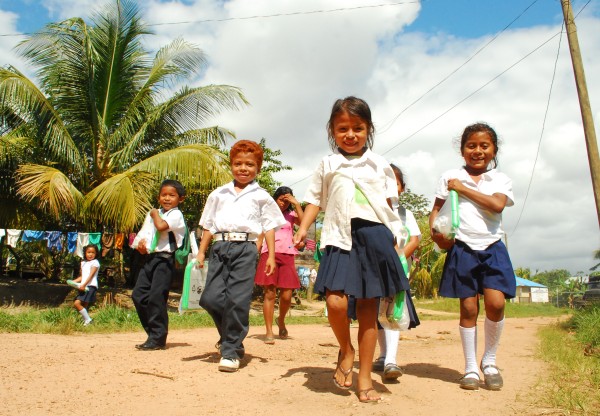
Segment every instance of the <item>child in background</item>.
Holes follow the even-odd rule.
[[[396,358],[399,341],[400,331],[395,329],[385,329],[378,324],[378,340],[380,348],[380,356],[373,364],[373,371],[383,371],[383,379],[388,381],[395,380],[403,374],[402,369],[396,364]],[[399,238],[398,245],[407,262],[409,272],[411,266],[413,253],[418,248],[421,237],[421,233],[413,214],[410,210],[398,205],[398,212],[401,220],[408,232],[410,236],[408,240]],[[395,175],[399,195],[405,190],[406,186],[403,174],[399,167],[391,163],[391,167]],[[411,324],[409,328],[416,327],[419,323],[416,313],[411,319]],[[405,299],[411,301],[410,292],[407,291]],[[409,313],[414,309],[409,308]]]
[[[355,300],[359,329],[358,337],[360,366],[356,391],[360,402],[375,403],[381,398],[374,389],[371,377],[372,364],[377,338],[378,301],[380,297],[392,297],[401,290],[409,290],[409,285],[394,245],[394,235],[399,235],[401,223],[397,213],[390,207],[397,203],[398,195],[394,173],[386,160],[372,151],[374,132],[370,109],[366,102],[353,96],[335,101],[327,127],[330,147],[335,154],[324,157],[314,174],[304,199],[307,203],[304,217],[294,239],[294,243],[298,243],[306,237],[308,228],[316,218],[320,210],[324,210],[325,214],[321,237],[321,247],[325,247],[315,285],[315,291],[325,295],[329,322],[340,347],[333,379],[336,386],[348,390],[353,384],[353,370],[355,351],[351,341],[348,314],[349,297]]]
[[[273,196],[286,221],[285,225],[277,229],[275,233],[275,254],[276,266],[274,272],[268,275],[264,271],[269,254],[267,245],[262,245],[262,237],[259,236],[258,249],[261,254],[255,278],[255,284],[262,286],[264,294],[263,307],[263,314],[265,321],[266,333],[265,344],[275,344],[272,328],[276,295],[279,288],[279,315],[277,320],[279,331],[279,339],[285,339],[289,336],[285,323],[285,317],[290,307],[293,290],[300,288],[300,281],[295,266],[295,256],[298,252],[292,241],[294,225],[299,225],[303,217],[303,211],[301,206],[294,196],[291,188],[283,186],[277,189]]]
[[[144,343],[134,346],[139,350],[148,351],[165,349],[168,332],[168,323],[167,302],[174,269],[174,252],[182,245],[186,229],[184,217],[178,207],[185,197],[186,191],[182,184],[175,180],[165,180],[161,183],[158,199],[161,209],[154,208],[147,214],[145,223],[152,222],[158,236],[156,247],[152,247],[152,235],[140,232],[132,244],[138,251],[145,256],[143,267],[140,271],[132,294],[132,298],[141,323],[147,334],[147,339]],[[150,247],[155,250],[150,252]]]
[[[484,325],[485,335],[485,348],[480,367],[484,377],[486,387],[491,390],[499,390],[503,385],[503,380],[496,364],[496,354],[504,323],[505,300],[515,297],[516,285],[513,268],[506,248],[501,240],[504,233],[502,226],[502,212],[506,206],[513,206],[512,181],[504,174],[497,171],[498,138],[496,132],[488,124],[478,123],[466,127],[461,137],[460,150],[465,162],[464,167],[445,172],[440,179],[433,208],[430,217],[431,234],[434,242],[442,249],[448,249],[439,290],[439,295],[460,299],[460,323],[459,327],[465,360],[465,373],[460,382],[460,388],[476,391],[479,387],[480,377],[477,362],[477,319],[479,312],[479,297],[483,294],[486,317]],[[433,228],[434,222],[451,189],[458,193],[460,225],[454,240],[448,240]]]
[[[76,283],[80,283],[78,289],[80,293],[77,296],[74,302],[74,307],[81,315],[84,321],[84,326],[88,326],[93,321],[90,317],[87,310],[88,305],[95,301],[98,284],[98,275],[100,264],[97,259],[98,255],[98,247],[92,243],[83,247],[84,259],[81,263],[81,273],[79,277],[73,280]]]
[[[268,252],[267,258],[264,263],[264,273],[269,277],[276,269],[275,246],[275,228],[285,225],[286,221],[276,203],[270,195],[256,183],[255,179],[260,171],[263,160],[263,150],[256,142],[246,140],[242,140],[235,143],[230,151],[230,165],[234,180],[216,189],[209,195],[200,220],[203,232],[197,258],[198,267],[203,267],[207,249],[214,238],[214,242],[209,254],[209,264],[206,285],[200,299],[200,305],[211,315],[220,336],[217,346],[222,354],[218,369],[224,372],[234,372],[239,369],[240,361],[245,353],[243,342],[249,330],[249,312],[257,264],[257,239],[259,234],[264,233]]]

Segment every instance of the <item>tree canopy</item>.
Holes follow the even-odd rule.
[[[229,85],[184,86],[172,93],[174,86],[197,75],[206,66],[206,57],[198,47],[178,38],[152,55],[143,46],[142,37],[152,34],[142,20],[134,0],[110,1],[87,22],[77,17],[48,25],[19,44],[17,50],[35,70],[36,80],[31,80],[15,67],[0,68],[0,180],[2,205],[7,208],[1,215],[5,226],[17,226],[26,214],[36,210],[50,217],[58,224],[75,223],[85,231],[96,230],[100,224],[116,231],[132,230],[150,208],[163,178],[178,179],[186,186],[209,190],[231,178],[226,157],[218,148],[235,135],[224,127],[204,125],[220,111],[241,109],[248,103],[239,89]],[[11,180],[15,174],[16,186]]]

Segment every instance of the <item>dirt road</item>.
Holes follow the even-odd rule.
[[[536,380],[543,375],[544,364],[536,359],[537,329],[557,320],[553,318],[507,319],[497,362],[503,371],[506,386],[500,391],[464,391],[456,384],[464,369],[457,321],[423,321],[420,327],[403,333],[397,360],[406,372],[395,384],[383,384],[380,374],[374,374],[375,388],[384,395],[379,404],[360,404],[353,390],[338,390],[331,381],[338,347],[328,325],[288,325],[290,339],[276,341],[275,345],[264,345],[263,327],[252,327],[245,343],[247,353],[239,372],[230,374],[217,371],[218,356],[213,346],[218,336],[214,328],[171,331],[166,351],[138,352],[133,345],[145,339],[142,333],[55,335],[25,334],[0,334],[0,415],[57,415],[76,414],[99,415],[270,415],[410,415],[463,415],[475,413],[485,415],[540,415],[545,411],[535,405]],[[483,347],[483,330],[479,330],[479,358]],[[357,328],[352,327],[353,336],[356,341]]]

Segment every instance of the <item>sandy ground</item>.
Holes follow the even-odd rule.
[[[275,345],[264,345],[264,328],[252,326],[245,342],[247,354],[238,373],[222,373],[217,370],[219,357],[214,347],[218,332],[213,328],[171,331],[165,351],[139,352],[133,346],[145,339],[142,333],[55,335],[25,334],[0,334],[0,415],[59,415],[76,414],[99,415],[230,415],[259,415],[268,414],[309,415],[332,414],[355,415],[464,415],[469,414],[500,415],[538,415],[552,413],[540,407],[536,394],[536,382],[543,377],[544,364],[536,358],[538,328],[557,320],[553,318],[507,319],[499,353],[499,365],[503,372],[505,387],[500,391],[466,391],[459,388],[457,382],[464,370],[457,320],[423,321],[420,327],[402,334],[398,359],[406,374],[393,384],[383,383],[381,374],[373,373],[375,387],[384,397],[378,404],[360,404],[353,389],[346,391],[337,389],[331,381],[337,353],[335,338],[328,325],[288,325],[290,339],[276,341]],[[480,358],[483,348],[483,333],[481,329],[478,342]],[[353,324],[352,333],[356,341],[357,329]]]

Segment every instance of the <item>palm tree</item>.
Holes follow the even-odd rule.
[[[206,64],[205,56],[199,48],[179,38],[162,48],[152,57],[142,45],[141,37],[151,33],[140,19],[136,3],[130,0],[117,1],[109,3],[87,23],[79,17],[48,25],[19,44],[17,50],[36,70],[39,87],[15,67],[0,68],[0,184],[4,206],[12,207],[12,221],[26,204],[51,215],[57,221],[68,219],[91,231],[102,224],[118,231],[130,231],[141,220],[153,202],[159,181],[165,178],[179,179],[186,186],[208,190],[230,179],[224,153],[218,150],[234,133],[220,127],[203,127],[210,118],[222,111],[241,108],[248,103],[238,88],[225,85],[182,87],[170,96],[170,88],[198,73]],[[11,171],[16,173],[16,186],[9,180],[3,181]]]

